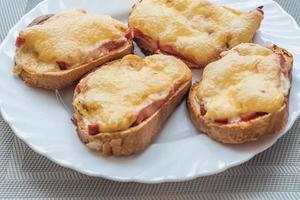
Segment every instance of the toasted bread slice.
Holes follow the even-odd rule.
[[[243,12],[224,6],[216,5],[205,0],[190,0],[168,1],[142,0],[134,6],[129,18],[129,26],[134,30],[134,39],[138,45],[144,50],[151,53],[160,53],[173,55],[181,59],[190,67],[195,68],[204,67],[209,63],[219,58],[219,54],[223,51],[231,48],[243,42],[251,42],[256,31],[259,27],[263,17],[262,6],[256,9],[248,12]]]
[[[116,156],[124,156],[134,154],[142,151],[151,143],[173,111],[183,99],[187,93],[191,85],[192,73],[185,64],[179,60],[171,56],[157,55],[150,56],[143,59],[133,55],[129,55],[120,60],[112,62],[89,74],[81,80],[75,90],[73,100],[73,104],[75,112],[73,118],[76,125],[79,137],[89,148],[100,152],[105,156],[113,155]]]
[[[107,62],[113,60],[118,59],[128,54],[132,53],[133,49],[132,40],[132,32],[124,25],[116,20],[106,16],[100,16],[87,14],[84,10],[76,9],[53,15],[47,15],[36,18],[28,27],[21,31],[19,36],[16,41],[17,50],[16,51],[14,73],[18,75],[24,82],[30,86],[53,90],[64,88],[72,84],[86,73]],[[75,38],[79,41],[74,45]],[[91,34],[91,38],[86,36]],[[66,29],[68,26],[70,30]],[[85,37],[80,36],[85,35]]]
[[[192,121],[198,130],[206,134],[210,137],[220,142],[225,143],[232,143],[230,144],[243,143],[249,141],[254,141],[258,139],[262,136],[269,134],[275,134],[282,130],[285,126],[288,118],[288,99],[289,87],[282,106],[278,108],[275,112],[268,113],[265,111],[261,111],[264,113],[258,113],[254,115],[242,115],[235,121],[230,122],[228,121],[208,121],[205,117],[206,112],[204,108],[201,104],[197,93],[198,93],[200,89],[200,85],[202,80],[194,83],[190,90],[190,92],[187,101],[187,105],[190,115]],[[282,67],[282,71],[290,80],[291,78],[290,72],[293,60],[292,55],[285,50],[275,45],[269,48],[276,54],[278,55],[278,61]],[[235,51],[239,51],[238,45]],[[223,102],[224,106],[226,105],[226,102]],[[256,102],[252,102],[254,106]]]

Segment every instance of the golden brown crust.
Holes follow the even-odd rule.
[[[30,86],[53,90],[57,89],[61,89],[73,84],[73,82],[77,80],[90,71],[103,64],[112,60],[118,59],[128,54],[132,53],[133,48],[131,42],[129,42],[120,49],[114,50],[103,56],[93,61],[72,69],[55,72],[38,73],[34,73],[27,71],[23,68],[19,75],[24,82]]]
[[[249,141],[254,141],[264,135],[275,134],[282,130],[285,126],[288,119],[288,105],[284,104],[278,111],[272,114],[267,114],[256,118],[246,122],[241,122],[229,124],[210,123],[206,123],[203,116],[201,115],[199,102],[197,102],[196,94],[199,87],[199,82],[195,82],[191,88],[189,94],[187,101],[187,107],[192,121],[198,130],[206,134],[210,137],[220,142],[225,143],[229,143],[234,144],[243,143]],[[287,61],[287,65],[291,68],[293,57],[292,59],[292,55],[285,50],[275,45],[270,48],[276,53],[282,53]]]
[[[77,126],[77,131],[80,139],[89,147],[93,149],[101,152],[104,156],[108,156],[112,155],[117,156],[125,156],[134,154],[143,151],[151,143],[162,127],[170,115],[183,99],[187,93],[191,85],[191,79],[190,81],[182,85],[171,98],[170,100],[163,105],[161,109],[156,112],[150,117],[138,125],[130,128],[124,131],[115,132],[111,133],[100,133],[93,136],[89,135],[81,125],[82,123],[79,121],[76,122]],[[74,118],[77,119],[75,112]]]
[[[269,47],[274,53],[283,55],[285,59],[286,62],[285,67],[287,67],[289,71],[290,71],[293,64],[293,55],[285,49],[282,48],[274,44],[270,47]]]

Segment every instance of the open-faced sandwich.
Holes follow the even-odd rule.
[[[132,52],[132,35],[127,26],[116,20],[108,16],[88,14],[83,9],[74,9],[54,15],[48,15],[40,17],[35,20],[27,27],[20,32],[16,40],[16,51],[14,73],[20,76],[23,81],[31,86],[40,87],[48,89],[61,89],[71,84],[83,75],[101,64],[121,57]]]
[[[196,127],[201,131],[207,134],[215,140],[225,143],[241,143],[255,140],[264,135],[277,133],[284,128],[288,117],[288,100],[290,85],[290,72],[292,65],[292,55],[285,50],[274,45],[268,48],[255,44],[245,43],[237,46],[232,49],[221,54],[222,58],[220,60],[210,63],[204,70],[201,80],[193,85],[190,91],[187,103],[191,118]]]
[[[94,150],[99,151],[104,155],[114,155],[118,156],[134,154],[143,150],[148,146],[159,131],[169,116],[187,93],[191,84],[192,74],[188,67],[180,60],[172,56],[162,55],[157,54],[145,58],[141,58],[135,55],[127,55],[120,60],[114,61],[94,71],[87,75],[80,81],[75,90],[73,99],[74,113],[73,120],[77,126],[77,130],[80,138],[88,147]]]
[[[261,7],[249,12],[243,12],[224,6],[219,6],[211,3],[205,0],[142,0],[134,6],[129,18],[129,26],[133,29],[135,41],[143,49],[149,52],[158,52],[173,55],[181,59],[190,67],[202,67],[215,60],[219,57],[220,52],[224,51],[244,42],[251,42],[253,37],[263,18],[263,14]]]

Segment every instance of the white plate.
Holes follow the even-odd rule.
[[[14,43],[19,31],[36,17],[44,14],[55,13],[74,7],[81,7],[93,13],[106,14],[125,22],[135,0],[53,0],[45,0],[27,14],[13,27],[4,41],[1,45],[0,58],[1,65],[0,70],[0,99],[1,111],[4,118],[10,125],[17,136],[27,143],[32,149],[59,164],[89,175],[103,177],[119,181],[133,181],[151,183],[188,180],[197,177],[218,173],[228,168],[241,164],[272,145],[290,128],[300,113],[300,74],[299,70],[300,54],[300,30],[293,18],[289,15],[276,3],[270,0],[251,0],[247,1],[225,0],[219,0],[215,2],[244,10],[249,10],[264,5],[265,18],[255,38],[255,42],[265,45],[275,43],[284,47],[293,53],[294,57],[293,78],[290,102],[288,123],[284,131],[274,136],[266,137],[261,140],[241,145],[223,145],[212,140],[203,134],[199,134],[191,123],[186,110],[185,102],[176,110],[166,124],[156,140],[147,150],[139,155],[125,158],[104,158],[97,154],[88,150],[78,139],[73,125],[70,120],[72,112],[71,99],[73,88],[60,91],[62,103],[54,92],[50,92],[39,89],[34,89],[27,86],[17,77],[12,76],[13,60],[15,49]],[[194,70],[194,74],[199,73]]]

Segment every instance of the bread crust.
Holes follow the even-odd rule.
[[[66,87],[71,85],[85,74],[99,66],[107,62],[121,58],[126,55],[132,53],[133,51],[132,39],[129,39],[125,44],[125,45],[120,48],[111,51],[107,54],[100,57],[90,62],[82,64],[79,66],[72,69],[69,69],[56,72],[37,73],[24,69],[24,67],[16,65],[16,67],[22,69],[18,73],[19,77],[28,85],[32,87],[44,88],[45,89],[53,90],[66,88]],[[54,15],[50,14],[48,15],[44,15],[37,18],[32,21],[28,26],[28,27],[43,23]]]
[[[288,105],[284,104],[277,112],[270,114],[270,113],[245,122],[240,122],[228,124],[210,123],[205,122],[204,118],[200,112],[200,105],[196,98],[196,94],[199,88],[200,81],[198,81],[191,87],[187,101],[187,107],[192,121],[198,130],[206,134],[213,139],[220,142],[224,143],[237,144],[246,142],[250,141],[254,141],[265,135],[271,134],[275,134],[281,131],[285,126],[287,122],[288,118]],[[283,53],[290,70],[293,60],[292,55],[285,50],[275,45],[269,48],[271,49],[276,53]]]
[[[96,135],[89,135],[83,127],[82,121],[76,121],[78,135],[82,142],[83,142],[90,148],[97,151],[101,152],[102,155],[107,156],[113,155],[116,156],[126,156],[138,153],[143,151],[146,147],[150,145],[163,126],[166,121],[171,114],[184,98],[188,91],[191,85],[191,80],[179,86],[180,87],[170,99],[157,111],[150,117],[138,125],[130,128],[126,130],[110,133],[100,133]],[[75,112],[74,119],[78,120],[78,113]]]

